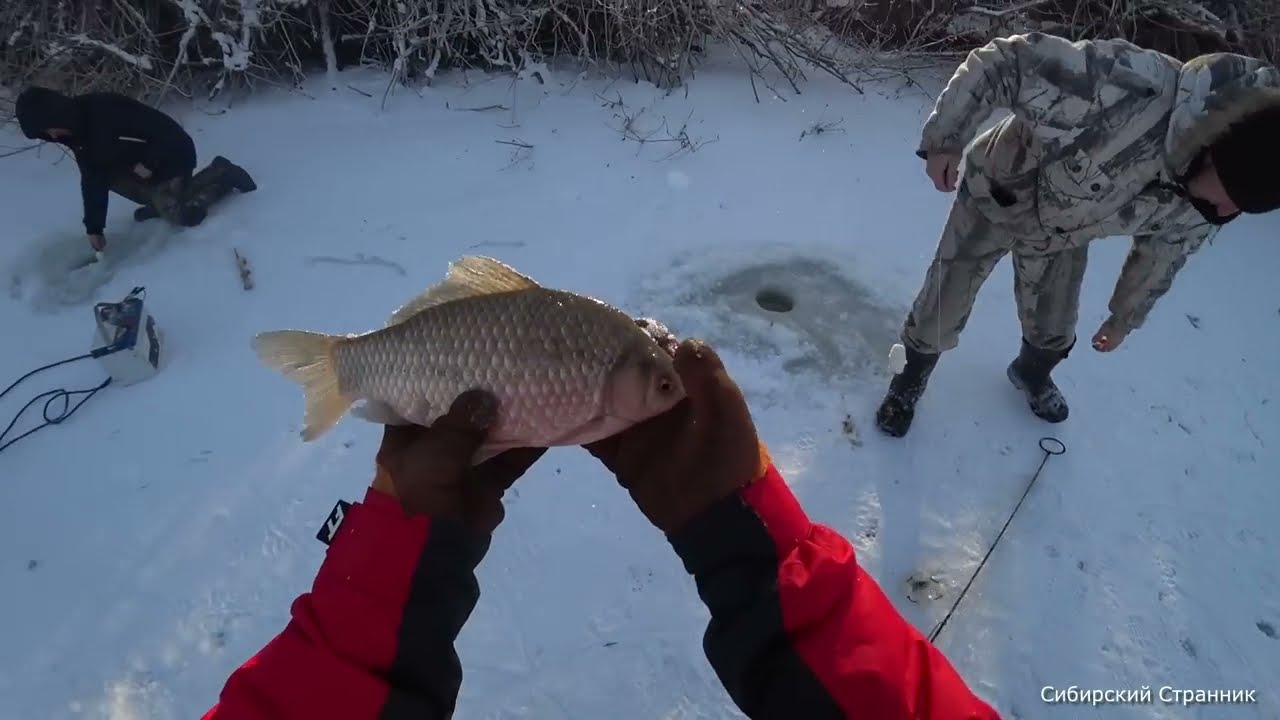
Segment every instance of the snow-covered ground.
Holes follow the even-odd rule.
[[[1110,356],[1081,346],[1055,375],[1073,403],[1071,420],[1057,427],[1035,421],[1003,375],[1019,338],[1007,262],[989,280],[960,347],[941,362],[911,434],[901,441],[880,437],[870,422],[887,377],[883,358],[928,263],[951,196],[933,191],[913,150],[931,99],[919,91],[869,84],[862,95],[816,72],[800,95],[754,97],[747,75],[730,62],[704,68],[685,93],[559,71],[540,80],[457,74],[382,102],[384,77],[344,72],[336,91],[317,81],[302,93],[264,92],[233,107],[178,110],[206,161],[219,152],[248,167],[261,189],[223,204],[202,227],[173,233],[157,222],[134,226],[131,204],[113,196],[107,239],[142,249],[106,277],[66,274],[56,263],[84,247],[75,166],[51,146],[0,160],[3,212],[0,387],[30,369],[89,349],[92,301],[117,300],[140,284],[166,337],[164,371],[146,383],[103,390],[63,425],[46,428],[0,453],[0,719],[195,718],[214,702],[226,675],[285,625],[291,599],[307,588],[325,550],[313,535],[337,498],[357,499],[369,480],[380,428],[350,417],[317,443],[300,442],[301,396],[296,386],[259,364],[248,345],[254,332],[290,326],[341,333],[374,328],[463,254],[492,254],[549,285],[591,294],[716,343],[748,396],[762,433],[809,513],[845,533],[906,616],[926,633],[942,618],[1000,529],[1043,456],[1036,441],[1052,434],[1068,451],[1052,459],[938,642],[975,689],[1011,718],[1274,718],[1280,715],[1280,523],[1280,377],[1277,218],[1241,218],[1189,265],[1147,325]],[[579,449],[555,449],[518,484],[482,572],[483,596],[459,647],[466,671],[458,718],[736,718],[699,648],[706,614],[674,555],[595,461]],[[1044,688],[1257,690],[1254,705],[1045,705]],[[1096,242],[1084,294],[1080,335],[1087,340],[1101,320],[1128,241]],[[35,393],[96,385],[105,371],[89,360],[37,375],[0,401],[0,427]],[[751,299],[766,284],[794,293],[796,310],[769,318]],[[906,597],[909,577],[939,577],[945,596],[918,604]],[[257,287],[241,290],[232,249],[248,258]],[[20,420],[16,434],[39,420],[38,406]],[[26,144],[11,125],[0,145]]]

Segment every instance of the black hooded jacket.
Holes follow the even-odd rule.
[[[194,141],[181,125],[164,113],[136,100],[117,93],[92,93],[69,97],[48,88],[30,87],[18,96],[15,110],[22,131],[27,138],[60,143],[72,150],[80,170],[85,227],[88,234],[102,234],[105,222],[110,188],[114,179],[124,173],[132,173],[134,165],[141,164],[153,173],[148,181],[154,183],[193,174],[197,159]],[[65,128],[72,135],[55,140],[46,134],[50,128]]]

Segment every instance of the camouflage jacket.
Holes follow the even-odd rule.
[[[1021,219],[1016,231],[1019,252],[1055,252],[1108,236],[1132,236],[1133,242],[1108,306],[1114,319],[1127,331],[1141,327],[1157,300],[1166,293],[1187,259],[1221,227],[1207,221],[1185,197],[1181,179],[1198,155],[1237,119],[1263,106],[1280,103],[1280,71],[1260,60],[1227,53],[1204,55],[1186,63],[1123,40],[1070,41],[1051,35],[1033,33],[998,39],[971,53],[946,85],[924,127],[918,154],[966,152],[965,176],[984,212]],[[979,128],[997,107],[1013,113],[977,138]]]

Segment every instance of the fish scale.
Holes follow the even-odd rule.
[[[352,414],[383,424],[431,424],[464,391],[477,388],[492,392],[499,401],[498,416],[475,463],[505,448],[584,444],[605,437],[671,408],[685,396],[671,357],[642,326],[623,312],[596,299],[563,290],[548,289],[493,258],[470,256],[450,264],[447,277],[394,312],[386,327],[360,335],[342,336],[291,330],[260,333],[253,344],[262,361],[302,385],[305,399],[303,440],[312,440],[326,432],[359,400],[366,403]]]
[[[510,332],[503,332],[505,307],[511,304],[495,297],[459,301],[444,318],[419,316],[341,347],[337,355],[355,358],[344,370],[366,382],[351,385],[356,392],[394,400],[393,407],[401,417],[417,424],[427,424],[459,394],[475,386],[495,392],[500,404],[510,409],[490,431],[494,441],[543,435],[546,442],[593,417],[597,399],[578,390],[602,381],[613,358],[598,345],[574,346],[573,341],[592,341],[591,336],[577,337],[555,322],[555,314],[532,312],[515,313]],[[403,354],[396,350],[406,342],[425,349],[422,354]],[[578,319],[568,303],[553,302],[550,309],[568,310],[567,320]],[[522,305],[533,305],[542,299],[533,295]],[[340,361],[339,382],[344,380]],[[424,398],[427,406],[414,404]]]

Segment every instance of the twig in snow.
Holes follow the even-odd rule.
[[[994,18],[1001,18],[1020,13],[1045,5],[1054,0],[1029,0],[1031,1],[998,9],[981,6],[975,4],[964,8],[962,12],[967,13],[979,14]]]
[[[695,140],[688,134],[688,123],[692,115],[692,111],[680,128],[674,132],[670,131],[666,117],[661,118],[652,130],[642,130],[639,126],[640,117],[646,112],[646,107],[634,114],[628,112],[620,96],[618,101],[606,101],[606,106],[618,109],[613,116],[622,120],[621,127],[616,128],[621,134],[624,141],[630,140],[638,143],[637,156],[648,143],[674,143],[677,147],[666,155],[654,161],[659,162],[668,160],[683,152],[693,153],[705,145],[718,140],[718,136],[710,140]]]
[[[831,122],[819,121],[800,133],[799,140],[803,140],[807,136],[811,135],[816,136],[831,132],[845,132],[844,128],[838,126],[842,125],[843,119]]]
[[[718,136],[709,140],[695,140],[690,137],[687,131],[687,121],[675,134],[668,133],[668,137],[655,139],[651,137],[647,142],[669,142],[674,143],[678,146],[666,155],[655,160],[656,163],[668,160],[684,152],[693,153],[708,144],[718,141]],[[664,119],[662,128],[666,128],[666,120]]]
[[[499,144],[509,145],[515,148],[511,154],[511,158],[504,170],[512,168],[521,163],[529,160],[534,146],[519,140],[494,140]]]
[[[369,256],[358,252],[353,258],[343,258],[331,256],[310,256],[305,259],[306,265],[325,264],[352,265],[383,267],[393,270],[402,276],[407,276],[407,270],[400,264],[378,256]]]
[[[337,75],[338,71],[335,45],[331,19],[332,14],[330,0],[318,0],[314,6],[318,17],[319,27],[318,31],[321,38],[322,49],[325,60],[326,74],[331,90],[337,90]]]
[[[239,253],[238,249],[233,248],[233,252],[242,286],[245,291],[253,290],[254,285],[251,269],[246,258]]]
[[[1243,415],[1244,422],[1255,439],[1264,450],[1265,448],[1265,444],[1255,428],[1254,427],[1249,416],[1248,411],[1245,411]]]
[[[617,100],[610,100],[596,93],[596,97],[603,101],[603,107],[614,109],[619,109],[623,108],[625,104],[619,92],[618,95]]]
[[[151,58],[145,55],[137,55],[127,52],[114,44],[93,39],[83,34],[75,34],[66,38],[79,46],[97,49],[115,56],[121,61],[145,71],[149,71],[153,69]]]
[[[464,107],[452,108],[446,101],[446,108],[459,111],[483,112],[493,110],[499,110],[506,111],[511,109],[501,104],[496,104],[478,107]]]

